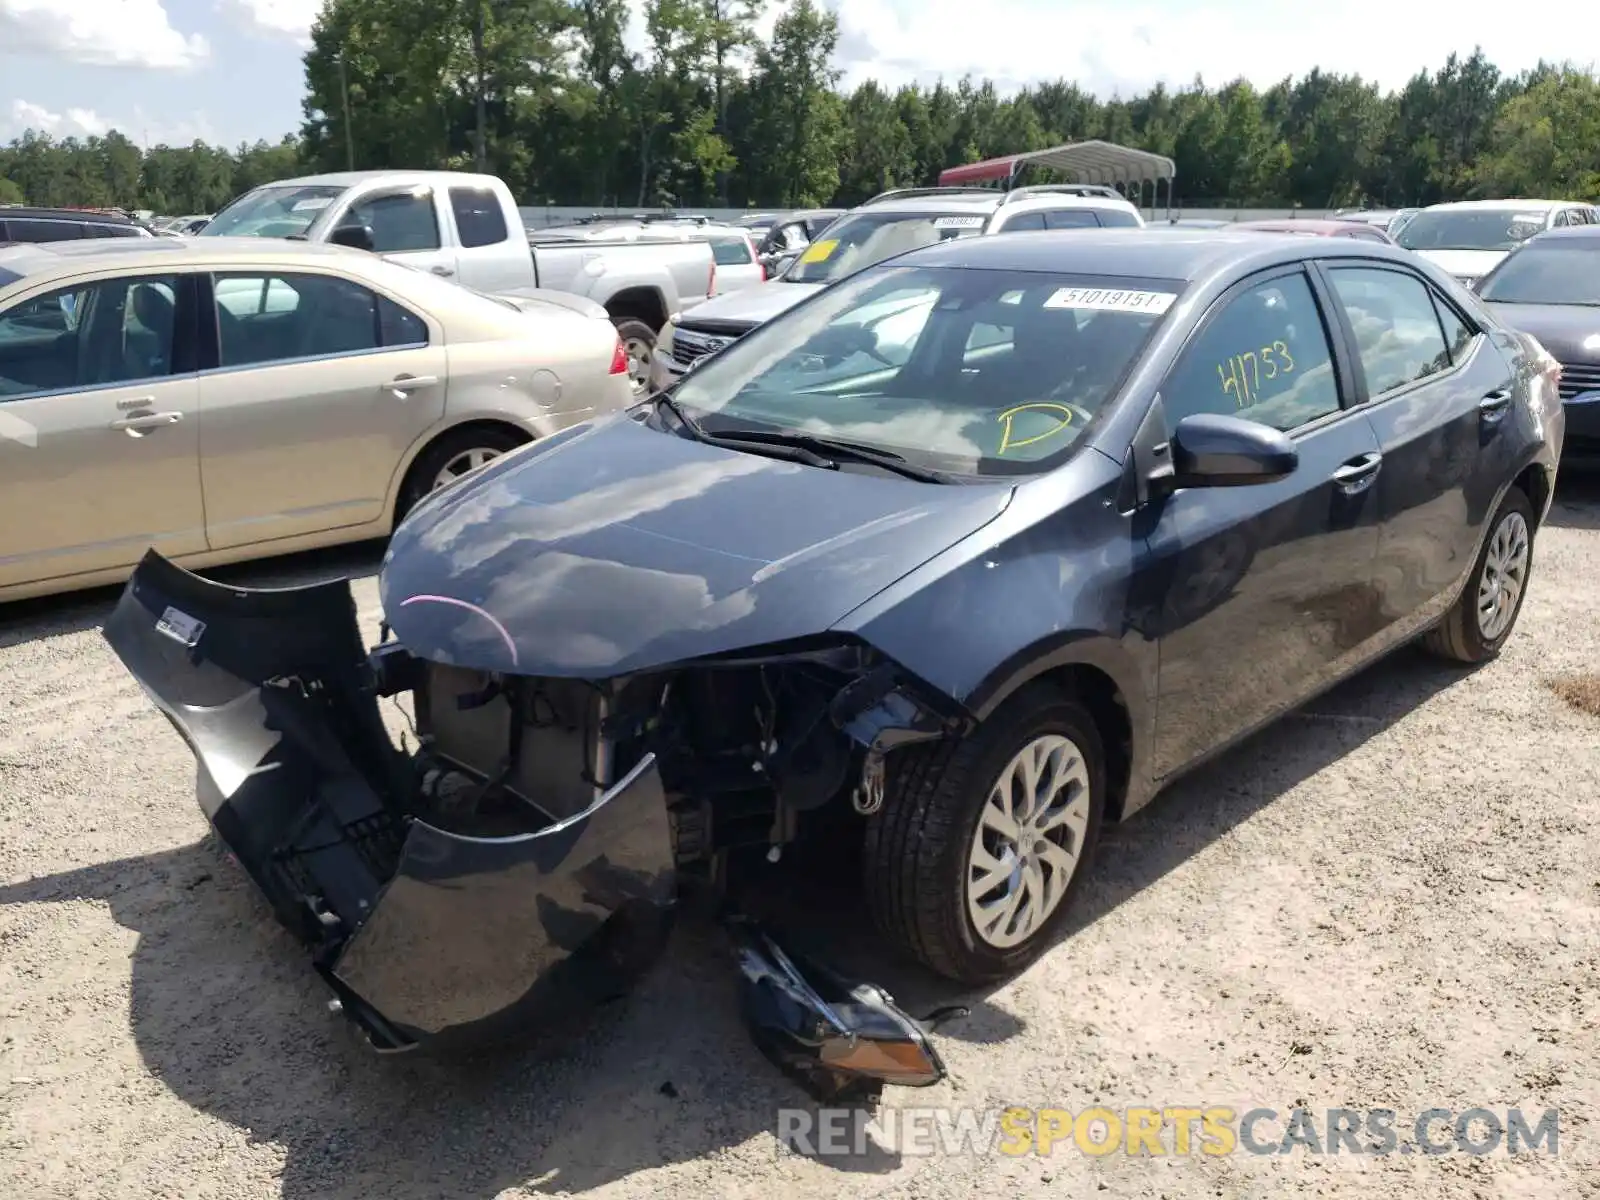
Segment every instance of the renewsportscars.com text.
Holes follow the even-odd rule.
[[[1541,1154],[1553,1157],[1559,1154],[1559,1109],[1541,1111],[1428,1108],[1408,1117],[1392,1109],[1234,1107],[1217,1105],[1029,1109],[886,1108],[870,1115],[852,1108],[779,1109],[776,1130],[781,1151],[815,1157],[862,1155],[877,1147],[906,1155],[968,1155],[1047,1156],[1059,1153],[1144,1156],[1334,1154],[1364,1155]]]

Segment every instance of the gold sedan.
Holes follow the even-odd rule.
[[[121,582],[149,547],[192,568],[384,536],[419,498],[501,453],[632,402],[625,355],[604,310],[581,297],[531,290],[490,297],[354,249],[222,238],[97,240],[0,247],[0,601]]]

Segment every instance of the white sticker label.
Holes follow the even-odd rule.
[[[291,208],[292,212],[317,211],[327,207],[332,201],[332,197],[321,197],[300,200],[294,203]]]
[[[985,222],[985,218],[980,216],[947,216],[934,219],[934,229],[962,229],[981,228]]]
[[[1520,213],[1512,218],[1512,223],[1517,224],[1527,224],[1543,226],[1546,220],[1546,214],[1540,213]]]
[[[206,629],[205,623],[182,612],[173,607],[167,607],[157,622],[155,630],[189,648],[195,647]]]
[[[1176,298],[1175,293],[1074,287],[1059,289],[1044,302],[1045,308],[1133,312],[1159,314],[1166,312]]]

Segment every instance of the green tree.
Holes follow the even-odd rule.
[[[839,73],[831,64],[839,37],[838,16],[817,6],[814,0],[797,0],[776,23],[771,43],[759,49],[752,86],[754,139],[761,150],[760,176],[775,201],[787,205],[816,205],[831,199],[839,188],[839,157],[844,137],[844,107],[834,89]]]

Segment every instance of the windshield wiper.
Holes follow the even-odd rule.
[[[746,451],[756,449],[775,458],[827,469],[837,469],[839,465],[834,459],[822,456],[807,446],[767,441],[757,438],[746,438],[743,434],[732,436],[715,434],[707,430],[675,401],[668,389],[654,394],[648,402],[671,413],[694,440],[721,448]]]
[[[944,484],[951,482],[950,476],[942,472],[909,463],[903,456],[883,449],[808,433],[779,431],[738,430],[711,435],[718,444],[739,444],[800,449],[835,460],[841,459],[871,464],[900,475],[922,482]]]

